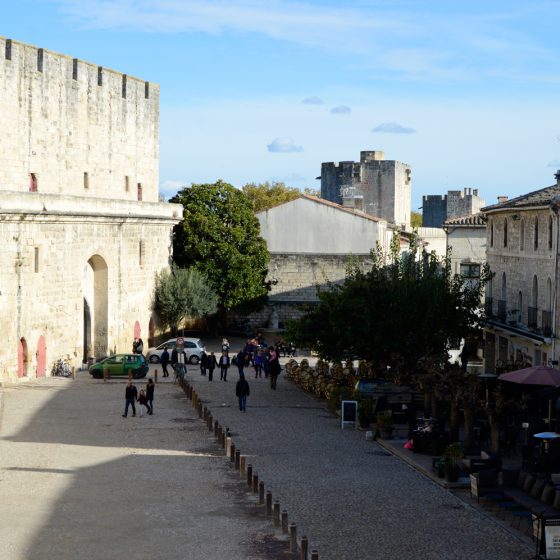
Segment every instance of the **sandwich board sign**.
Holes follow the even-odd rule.
[[[341,430],[347,425],[351,425],[355,428],[357,427],[357,423],[358,417],[357,418],[358,401],[347,401],[343,400],[341,403]]]

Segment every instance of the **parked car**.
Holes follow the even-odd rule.
[[[191,364],[199,364],[202,353],[206,350],[201,340],[197,338],[183,338],[184,342],[183,345],[188,359]],[[149,348],[146,354],[146,359],[151,363],[159,363],[163,351],[167,346],[170,356],[172,351],[176,346],[176,338],[168,340],[156,347]]]
[[[131,372],[134,379],[142,378],[147,375],[149,368],[148,364],[143,356],[139,354],[117,354],[108,357],[94,364],[89,367],[89,373],[95,378],[103,378],[105,368],[107,368],[111,377],[116,376],[127,376]]]
[[[383,379],[361,378],[356,383],[354,389],[357,396],[368,397],[378,396],[380,393],[384,395],[383,387],[390,385],[387,381]]]

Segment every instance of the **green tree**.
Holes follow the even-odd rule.
[[[247,184],[242,187],[243,192],[251,202],[254,212],[257,213],[274,207],[289,201],[299,198],[302,192],[296,188],[286,186],[283,182],[267,182],[263,183],[251,183]]]
[[[260,235],[260,224],[254,213],[251,202],[245,194],[231,185],[220,180],[213,184],[194,184],[179,191],[169,202],[182,203],[184,210],[184,220],[174,228],[174,262],[181,267],[193,266],[205,274],[211,286],[218,296],[218,304],[221,311],[228,310],[238,306],[265,297],[269,288],[266,279],[269,256],[265,241]]]
[[[422,363],[438,364],[449,348],[458,346],[459,341],[480,327],[482,286],[489,274],[486,269],[479,284],[467,284],[461,277],[452,275],[449,258],[441,260],[432,255],[424,255],[419,259],[415,258],[415,246],[408,255],[392,254],[390,264],[385,264],[386,258],[379,252],[371,252],[375,262],[370,272],[362,273],[356,266],[342,284],[330,284],[327,289],[319,292],[319,303],[300,319],[291,323],[291,335],[298,345],[316,350],[322,358],[334,361],[357,357],[366,359],[379,371],[385,371],[388,366],[396,377],[408,381],[414,373],[423,368]]]
[[[421,213],[412,211],[411,214],[411,225],[413,228],[422,227],[422,222],[423,218]]]
[[[153,308],[157,315],[161,326],[176,331],[187,318],[197,318],[213,314],[217,311],[218,297],[209,285],[206,276],[194,268],[183,269],[174,266],[169,270],[164,270],[156,276],[153,300]]]

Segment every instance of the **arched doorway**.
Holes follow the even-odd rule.
[[[140,324],[137,320],[134,325],[134,339],[137,339],[141,337],[141,329]]]
[[[28,351],[27,342],[23,336],[18,343],[18,370],[17,374],[19,378],[27,376],[28,362]]]
[[[44,337],[40,336],[38,341],[37,348],[37,362],[36,377],[44,377],[46,374],[46,345]]]
[[[85,361],[92,356],[98,359],[107,356],[108,352],[108,268],[104,259],[98,255],[94,255],[88,260],[84,270],[83,285],[83,303],[84,307],[83,314],[83,356]]]

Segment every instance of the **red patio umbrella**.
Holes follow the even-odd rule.
[[[497,379],[501,381],[507,381],[520,384],[527,385],[560,386],[560,370],[542,365],[526,368],[501,374]]]
[[[555,386],[560,386],[560,370],[543,365],[526,368],[502,374],[497,379],[501,381],[507,381],[519,384],[528,385]],[[550,426],[552,409],[552,400],[550,397],[549,402],[548,421]]]

